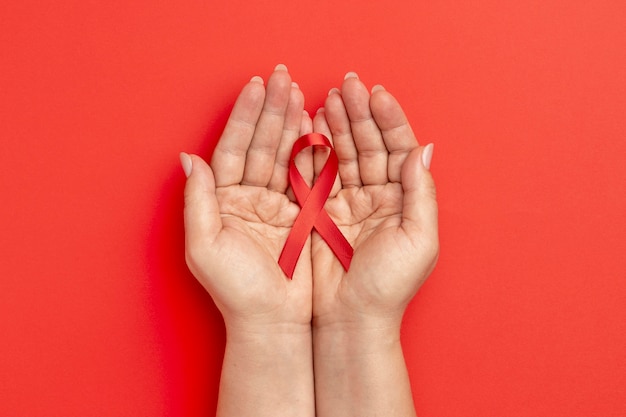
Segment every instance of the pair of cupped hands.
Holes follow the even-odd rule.
[[[242,88],[209,164],[197,155],[181,154],[181,162],[187,178],[184,197],[186,260],[191,271],[208,291],[223,315],[227,328],[258,326],[283,330],[374,322],[385,321],[390,325],[399,325],[405,308],[434,267],[439,251],[435,186],[429,170],[433,147],[419,145],[404,113],[396,99],[379,84],[369,90],[354,72],[346,74],[341,87],[331,89],[323,107],[311,118],[304,108],[304,95],[281,63],[265,81],[256,75]],[[338,174],[324,208],[355,250],[348,272],[343,268],[327,244],[316,231],[312,232],[301,253],[292,279],[287,278],[277,261],[300,209],[288,182],[288,167],[293,144],[301,136],[313,132],[322,133],[331,140],[339,161]],[[314,183],[328,156],[328,148],[310,146],[295,157],[296,166],[310,187]]]

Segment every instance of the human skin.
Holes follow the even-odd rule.
[[[314,130],[331,138],[339,160],[339,177],[324,207],[354,248],[354,255],[348,272],[343,269],[321,237],[314,232],[312,241],[313,297],[313,330],[316,406],[318,416],[415,416],[409,380],[400,342],[400,326],[407,305],[434,267],[438,256],[437,207],[434,182],[429,170],[433,146],[420,147],[403,111],[395,98],[381,86],[375,86],[370,93],[355,73],[348,73],[340,89],[332,89],[322,110],[317,113],[313,122]],[[315,155],[314,170],[319,173],[324,157]]]
[[[311,329],[312,293],[310,239],[305,246],[292,280],[287,279],[276,261],[300,208],[287,195],[287,167],[292,144],[299,137],[302,126],[304,97],[284,66],[279,65],[269,78],[265,87],[260,77],[255,77],[242,89],[208,166],[199,156],[181,154],[181,161],[188,176],[185,192],[185,227],[186,257],[189,268],[210,294],[223,315],[227,336],[220,386],[217,416],[315,416]],[[304,153],[299,161],[303,175],[311,182],[312,172],[311,154]],[[305,128],[311,130],[310,120],[305,120]]]
[[[265,86],[257,76],[242,89],[209,166],[199,156],[182,154],[180,158],[188,178],[185,190],[186,260],[192,272],[210,293],[225,319],[227,338],[218,405],[218,416],[312,416],[414,416],[410,385],[400,342],[400,325],[406,306],[433,268],[438,254],[437,213],[434,184],[429,169],[433,146],[420,147],[398,102],[379,85],[370,94],[354,72],[347,75],[341,89],[332,89],[323,109],[311,120],[303,109],[304,97],[283,66],[278,66]],[[299,136],[314,130],[331,138],[339,158],[339,172],[325,209],[355,249],[350,271],[346,273],[319,234],[313,232],[300,256],[292,281],[287,279],[276,262],[299,210],[288,187],[287,168],[292,145]],[[325,163],[326,149],[308,149],[296,156],[298,169],[310,185]]]

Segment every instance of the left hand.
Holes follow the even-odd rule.
[[[401,107],[391,94],[379,86],[371,95],[355,74],[350,74],[343,83],[341,91],[333,91],[327,98],[324,110],[314,117],[314,130],[331,138],[340,161],[337,181],[324,208],[354,248],[354,255],[348,272],[344,271],[326,243],[314,232],[312,247],[314,281],[313,304],[313,327],[315,331],[327,327],[339,330],[345,325],[356,331],[359,326],[392,326],[399,329],[401,319],[407,305],[432,270],[438,257],[437,205],[433,178],[423,157],[427,149],[419,145]],[[314,161],[316,173],[321,169],[324,159],[315,157]]]

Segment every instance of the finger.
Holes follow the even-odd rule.
[[[309,114],[306,110],[303,110],[302,120],[301,125],[299,137],[313,132],[312,120]]]
[[[373,117],[381,132],[384,142],[389,154],[387,167],[389,180],[393,182],[401,182],[401,168],[406,158],[411,151],[419,145],[406,117],[400,105],[394,97],[381,86],[377,85],[372,88],[372,95],[370,99],[370,107]]]
[[[212,170],[200,157],[193,155],[181,154],[181,162],[188,167],[189,173],[184,192],[184,218],[186,254],[187,262],[192,271],[197,271],[196,265],[205,258],[205,251],[216,238],[222,228],[222,224],[219,207],[216,195],[216,186]]]
[[[401,227],[406,231],[407,235],[420,242],[429,242],[428,247],[422,247],[423,250],[430,250],[436,253],[438,249],[438,213],[435,184],[429,169],[433,148],[433,144],[423,147],[419,147],[410,152],[406,159],[401,171],[402,185],[404,192],[402,222]]]
[[[313,165],[312,148],[308,147],[298,153],[295,157],[295,165],[309,188],[312,188],[313,178]],[[303,109],[299,137],[307,134],[313,132],[312,120],[307,111]],[[286,193],[291,202],[297,202],[291,186],[289,186]]]
[[[243,177],[246,155],[254,134],[256,126],[262,110],[265,97],[265,88],[261,77],[255,76],[242,90],[235,103],[221,137],[214,150],[211,162],[211,166],[215,174],[215,181],[218,186],[226,186],[240,183]]]
[[[325,114],[329,129],[332,135],[334,146],[337,153],[339,164],[338,170],[343,188],[358,186],[362,185],[359,167],[357,149],[353,138],[349,120],[339,89],[331,89],[325,103]]]
[[[366,185],[384,184],[388,183],[387,168],[388,153],[383,140],[381,132],[372,116],[369,105],[370,95],[364,84],[360,81],[355,73],[347,73],[342,87],[341,94],[350,122],[352,134],[358,153],[359,169],[362,183]]]
[[[295,156],[295,160],[296,166],[309,187],[312,186],[314,174],[313,159],[313,152],[311,147],[307,147]],[[299,137],[313,132],[313,122],[307,111],[303,111],[303,115]]]
[[[328,147],[318,146],[313,146],[313,148],[314,181],[318,178],[323,167],[328,157],[329,151]],[[332,142],[332,136],[330,133],[325,117],[324,108],[319,108],[313,118],[313,128],[314,132],[323,134],[325,136]]]
[[[322,170],[325,165],[330,153],[330,149],[324,146],[313,146],[314,182],[318,178]],[[334,148],[332,135],[325,117],[325,112],[323,108],[319,108],[313,120],[313,127],[315,132],[320,133],[327,137],[333,145]],[[329,195],[329,197],[334,197],[338,194],[342,187],[341,179],[340,179],[339,174],[337,174]]]
[[[273,172],[268,185],[268,189],[284,194],[288,186],[288,170],[290,157],[293,145],[299,136],[302,123],[304,100],[304,96],[296,83],[292,83],[288,105],[286,110],[282,136],[277,151]]]
[[[268,185],[273,172],[276,154],[282,135],[291,89],[291,78],[284,65],[279,64],[268,80],[264,104],[249,148],[247,152],[243,176],[241,184],[266,187]]]

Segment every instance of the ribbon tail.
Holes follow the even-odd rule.
[[[325,210],[322,210],[318,216],[317,220],[314,226],[315,228],[328,245],[340,262],[345,271],[348,271],[354,251],[352,247]]]
[[[287,277],[292,278],[301,252],[310,233],[311,226],[306,222],[310,223],[310,219],[308,219],[303,216],[298,216],[288,236],[278,261],[279,265]]]

